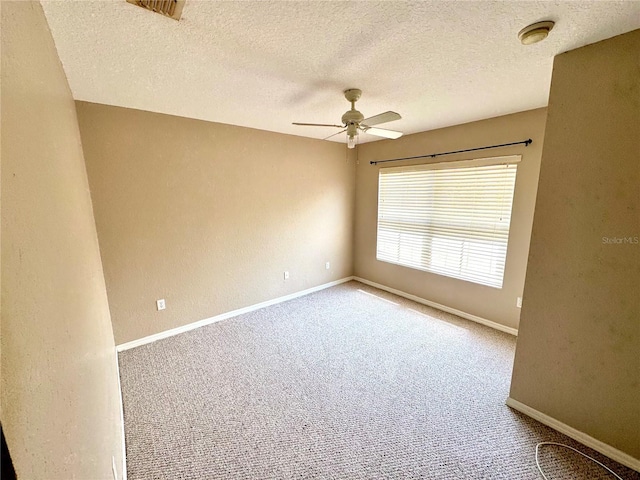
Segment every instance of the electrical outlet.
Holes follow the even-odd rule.
[[[518,308],[522,308],[522,297],[517,297],[517,299],[516,304]]]
[[[330,263],[328,260],[325,265],[325,267],[328,271],[330,268]]]
[[[289,279],[289,273],[290,272],[286,271],[284,273],[284,279],[287,280]]]
[[[157,305],[157,310],[160,311],[165,309],[166,307],[165,299],[160,299],[156,301]]]

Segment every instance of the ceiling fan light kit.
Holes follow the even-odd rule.
[[[341,119],[343,125],[330,124],[306,123],[294,122],[293,125],[304,126],[321,126],[336,127],[344,129],[337,133],[325,138],[325,140],[338,134],[346,132],[347,147],[352,150],[358,144],[359,132],[362,132],[381,137],[391,139],[395,139],[402,136],[402,132],[395,131],[371,127],[377,125],[401,119],[401,116],[395,112],[390,111],[379,114],[365,119],[363,114],[355,109],[355,102],[361,97],[362,93],[361,89],[351,88],[343,92],[345,97],[351,104],[351,109],[344,113]]]
[[[358,132],[357,128],[355,124],[352,123],[347,125],[347,146],[350,150],[351,149],[355,148],[358,138]]]

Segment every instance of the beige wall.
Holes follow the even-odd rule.
[[[347,159],[345,145],[128,109],[80,102],[76,103],[90,183],[115,336],[119,344],[352,275],[352,237],[355,161]],[[167,309],[158,313],[155,301],[160,298],[166,299]],[[284,270],[290,271],[289,281],[283,278]],[[331,261],[331,270],[325,270],[325,261]]]
[[[116,460],[121,479],[122,435],[114,343],[84,162],[73,101],[40,5],[36,2],[8,2],[2,1],[2,222],[2,282],[2,382],[2,424],[19,479],[112,479],[112,455]]]
[[[515,399],[640,460],[640,244],[605,244],[602,237],[640,237],[640,148],[638,142],[640,135],[640,30],[566,53],[555,58],[542,163],[525,290],[520,333],[518,340],[510,396]]]
[[[484,318],[508,327],[518,328],[520,310],[516,305],[516,298],[522,295],[545,124],[546,109],[530,111],[407,136],[398,139],[359,145],[357,171],[354,263],[355,275],[470,314]],[[450,161],[521,153],[522,160],[518,167],[503,288],[498,289],[383,262],[376,260],[376,248],[378,173],[381,166]],[[533,143],[527,147],[523,145],[416,161],[397,162],[385,165],[370,165],[370,161],[443,152],[523,140],[533,138]]]

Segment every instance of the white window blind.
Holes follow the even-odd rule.
[[[502,288],[517,167],[520,155],[468,161],[405,167],[381,168],[379,173],[378,226],[377,235],[377,259],[413,268],[498,288]]]

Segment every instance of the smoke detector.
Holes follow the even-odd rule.
[[[174,19],[179,21],[185,1],[186,0],[126,0],[127,2]]]
[[[518,37],[523,45],[528,45],[540,42],[546,38],[551,30],[555,24],[553,21],[542,21],[530,25],[524,28],[518,33]]]

